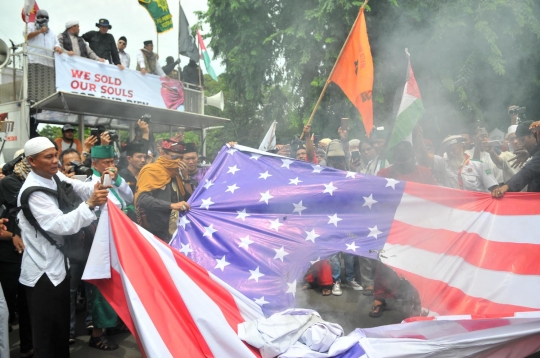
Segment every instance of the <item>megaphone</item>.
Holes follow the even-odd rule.
[[[222,91],[219,92],[219,93],[213,96],[209,97],[205,97],[205,105],[208,105],[216,107],[223,111],[224,107],[224,97]]]
[[[10,60],[10,55],[9,53],[10,49],[6,43],[2,40],[0,38],[0,68],[2,68],[9,64]]]

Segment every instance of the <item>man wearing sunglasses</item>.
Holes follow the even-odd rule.
[[[53,66],[53,60],[32,54],[36,54],[52,57],[52,52],[53,50],[59,53],[62,53],[57,37],[51,29],[50,31],[48,24],[49,20],[49,16],[46,10],[40,9],[36,14],[36,21],[28,24],[28,40],[29,50],[28,48],[29,56],[28,54],[29,63],[39,63],[48,66]],[[43,49],[33,48],[33,46],[49,49],[49,51]]]
[[[125,68],[129,68],[130,64],[130,56],[126,51],[125,53],[125,49],[127,46],[127,40],[125,36],[121,36],[118,41],[117,45],[120,59],[121,63]]]

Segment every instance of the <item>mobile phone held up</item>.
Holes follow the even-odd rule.
[[[348,131],[349,127],[349,119],[347,118],[342,118],[341,121],[341,130],[344,131]]]
[[[105,186],[110,186],[112,185],[112,181],[110,175],[108,174],[104,174],[102,177],[102,185]]]

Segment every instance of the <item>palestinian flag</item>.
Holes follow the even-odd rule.
[[[418,121],[424,115],[424,109],[419,89],[412,68],[410,60],[410,55],[407,54],[408,62],[406,83],[404,89],[403,95],[395,122],[391,134],[387,149],[391,148],[402,141],[407,141],[412,142],[412,132]]]
[[[201,35],[199,31],[200,30],[197,30],[197,34],[200,47],[207,72],[212,78],[214,81],[218,81],[217,77],[211,65],[211,61],[207,51],[206,46],[205,46]]]

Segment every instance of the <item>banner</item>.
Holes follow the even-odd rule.
[[[167,0],[139,0],[140,5],[146,8],[155,23],[157,33],[163,33],[173,28],[172,16],[169,11]]]
[[[69,92],[119,101],[156,107],[183,111],[184,94],[182,82],[165,76],[161,77],[150,74],[142,75],[138,71],[127,69],[121,70],[116,66],[91,60],[77,56],[72,56],[55,54],[56,86],[58,91]]]

